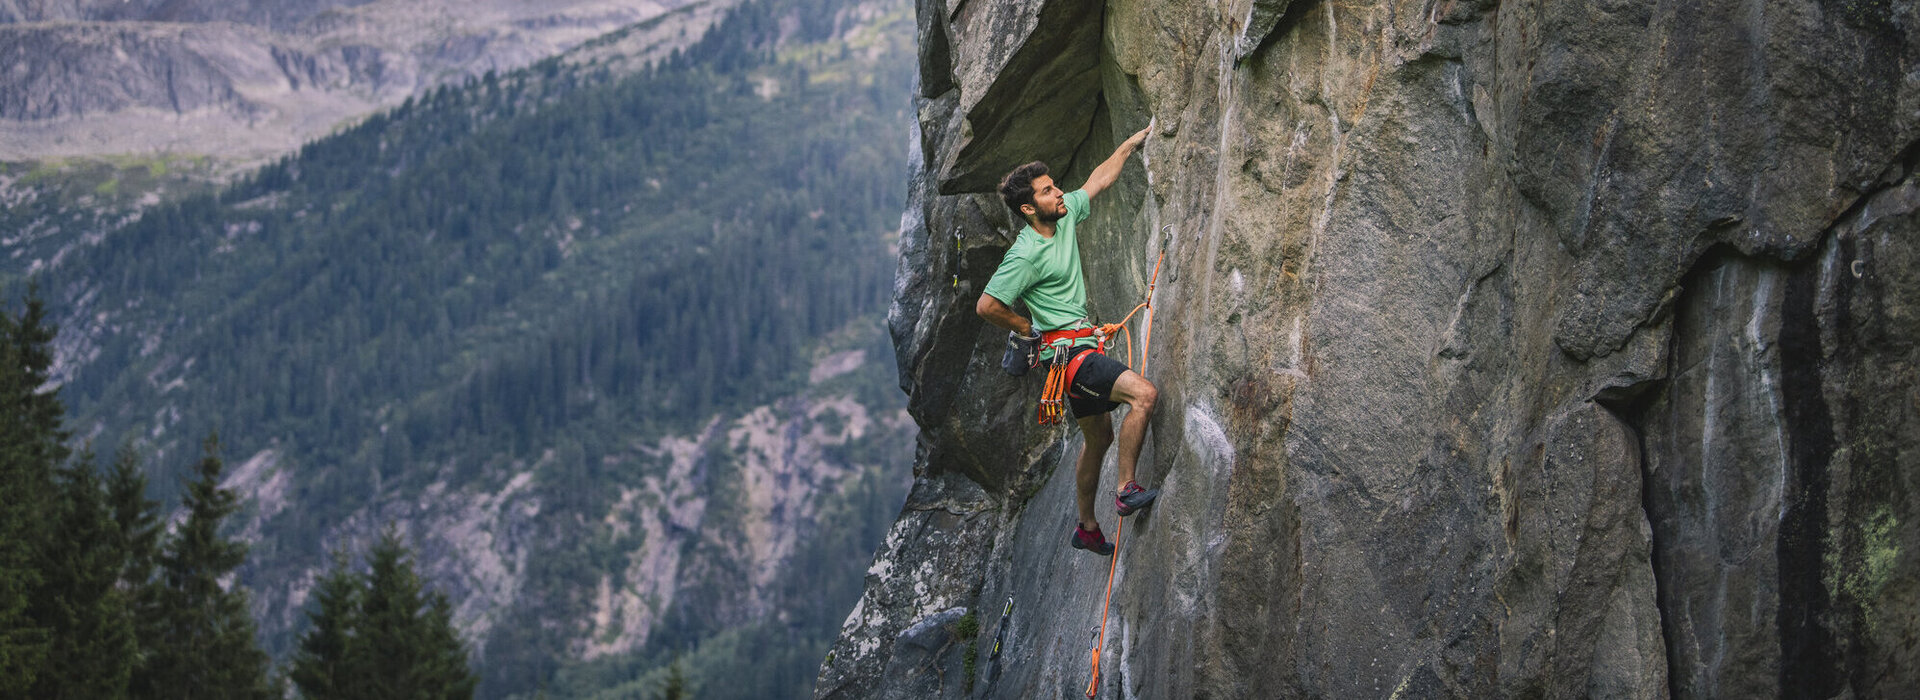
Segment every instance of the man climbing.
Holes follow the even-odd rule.
[[[1014,169],[1002,181],[998,189],[1008,207],[1027,223],[977,301],[976,312],[989,323],[1050,344],[1043,351],[1043,359],[1052,359],[1054,340],[1072,338],[1065,362],[1070,367],[1068,400],[1085,441],[1076,465],[1078,522],[1071,546],[1109,556],[1114,549],[1102,533],[1094,513],[1094,499],[1104,458],[1115,437],[1109,413],[1123,403],[1131,408],[1120,429],[1119,488],[1115,496],[1116,510],[1122,518],[1148,506],[1159,493],[1139,486],[1134,480],[1136,464],[1158,392],[1152,383],[1123,364],[1095,351],[1075,226],[1089,216],[1090,200],[1115,182],[1130,155],[1140,148],[1149,132],[1145,128],[1122,143],[1110,157],[1093,170],[1081,190],[1064,193],[1055,185],[1044,163],[1032,162]],[[1015,300],[1024,301],[1034,318],[1022,318],[1010,307]],[[1108,336],[1120,328],[1116,323],[1098,329]]]

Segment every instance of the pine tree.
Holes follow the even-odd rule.
[[[369,553],[367,582],[362,601],[360,635],[366,655],[364,668],[371,687],[365,697],[396,700],[471,698],[476,681],[467,668],[465,650],[451,629],[450,608],[442,595],[425,595],[406,548],[395,528],[390,525]]]
[[[30,696],[40,698],[109,698],[125,696],[133,657],[137,650],[127,594],[117,586],[123,560],[92,453],[88,450],[72,464],[60,470],[57,486],[60,495],[53,519],[56,535],[39,559],[44,581],[33,601],[34,614],[51,630],[48,653]]]
[[[391,525],[368,554],[368,572],[355,574],[344,551],[335,554],[333,568],[315,589],[315,608],[308,613],[312,626],[301,638],[290,676],[305,699],[348,698],[372,700],[463,700],[472,697],[477,679],[468,669],[466,652],[453,627],[451,606],[443,594],[424,590],[403,541]]]
[[[118,451],[106,478],[107,505],[114,523],[114,544],[119,551],[122,567],[119,578],[122,587],[134,592],[143,587],[152,579],[161,534],[159,502],[146,498],[148,481],[140,466],[138,453],[129,445],[123,445]]]
[[[53,478],[55,466],[67,457],[60,421],[63,410],[55,393],[39,391],[47,383],[52,362],[51,342],[56,331],[45,323],[45,310],[35,291],[30,289],[22,315],[0,310],[0,489],[0,576],[0,697],[26,697],[47,656],[53,631],[36,615],[31,603],[46,581],[40,570],[42,556],[54,546],[50,516],[57,514],[59,498]]]
[[[452,606],[446,596],[437,590],[430,593],[421,623],[425,644],[424,663],[421,674],[426,682],[427,697],[449,700],[466,700],[472,698],[479,678],[469,670],[465,646],[459,638],[452,623]]]
[[[139,454],[129,445],[123,445],[116,453],[115,460],[106,477],[106,504],[114,523],[112,543],[117,551],[120,568],[117,584],[128,606],[130,628],[135,641],[134,653],[128,657],[130,669],[139,669],[160,645],[161,625],[159,603],[160,590],[154,578],[162,533],[160,503],[146,497],[148,481],[141,469]]]
[[[684,700],[688,697],[683,660],[676,654],[668,669],[668,674],[661,692],[657,697],[661,700]]]
[[[266,656],[256,645],[254,624],[248,612],[246,591],[240,588],[228,589],[220,583],[244,561],[247,545],[222,538],[218,532],[221,522],[238,509],[236,494],[217,485],[223,466],[218,456],[218,437],[210,436],[205,443],[205,455],[196,468],[197,478],[188,484],[183,504],[188,518],[168,537],[159,557],[160,576],[157,585],[158,643],[134,674],[133,696],[143,698],[265,699],[270,696]]]
[[[318,583],[313,594],[314,608],[308,611],[310,627],[300,640],[294,655],[289,676],[304,698],[311,700],[353,699],[366,696],[366,691],[360,685],[366,678],[352,667],[360,654],[358,634],[360,602],[365,579],[353,571],[347,552],[340,550],[333,554],[333,568]]]

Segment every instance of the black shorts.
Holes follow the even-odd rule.
[[[1109,399],[1116,380],[1130,368],[1125,365],[1089,347],[1073,350],[1076,356],[1083,353],[1092,353],[1083,360],[1071,380],[1068,398],[1072,411],[1077,419],[1106,414],[1122,405]]]

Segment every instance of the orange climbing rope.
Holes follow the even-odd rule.
[[[1091,652],[1091,675],[1085,696],[1090,699],[1096,697],[1100,671],[1100,665],[1111,602],[1113,583],[1124,535],[1125,518],[1121,517],[1117,524],[1101,613],[1101,621]],[[1140,371],[1144,376],[1146,357],[1150,345],[1153,311],[1152,303],[1157,283],[1157,277],[1164,259],[1166,245],[1163,243],[1151,277],[1145,301],[1133,309],[1118,325],[1123,329],[1132,316],[1144,308],[1147,312],[1143,320],[1143,340],[1141,348]],[[1127,335],[1129,367],[1133,365],[1130,331]]]
[[[1124,529],[1125,518],[1120,518],[1116,528],[1113,554],[1110,558],[1110,567],[1102,609],[1101,622],[1091,653],[1091,677],[1085,695],[1090,699],[1095,697],[1100,673],[1100,662],[1112,592],[1114,573],[1117,566]]]

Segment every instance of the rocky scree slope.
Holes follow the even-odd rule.
[[[1123,137],[1157,117],[1157,132],[1081,233],[1094,314],[1112,322],[1140,299],[1156,256],[1166,253],[1146,374],[1163,388],[1141,475],[1166,490],[1154,510],[1127,523],[1098,691],[1102,697],[1893,697],[1920,681],[1919,412],[1916,408],[1920,233],[1920,13],[1912,3],[1702,0],[1682,3],[1414,2],[981,2],[921,0],[917,167],[891,321],[904,386],[922,431],[913,490],[818,681],[816,697],[1080,697],[1108,561],[1067,549],[1076,433],[1031,425],[1039,380],[998,373],[1001,333],[971,311],[1016,229],[991,188],[1012,165],[1039,158],[1073,186]],[[1007,600],[1014,601],[1002,658],[986,654]]]
[[[447,2],[440,0],[256,0],[247,3],[141,2],[0,3],[0,160],[159,152],[205,154],[252,163],[288,151],[341,125],[439,85],[526,66],[624,28],[644,60],[657,59],[694,41],[737,0],[574,0]]]

